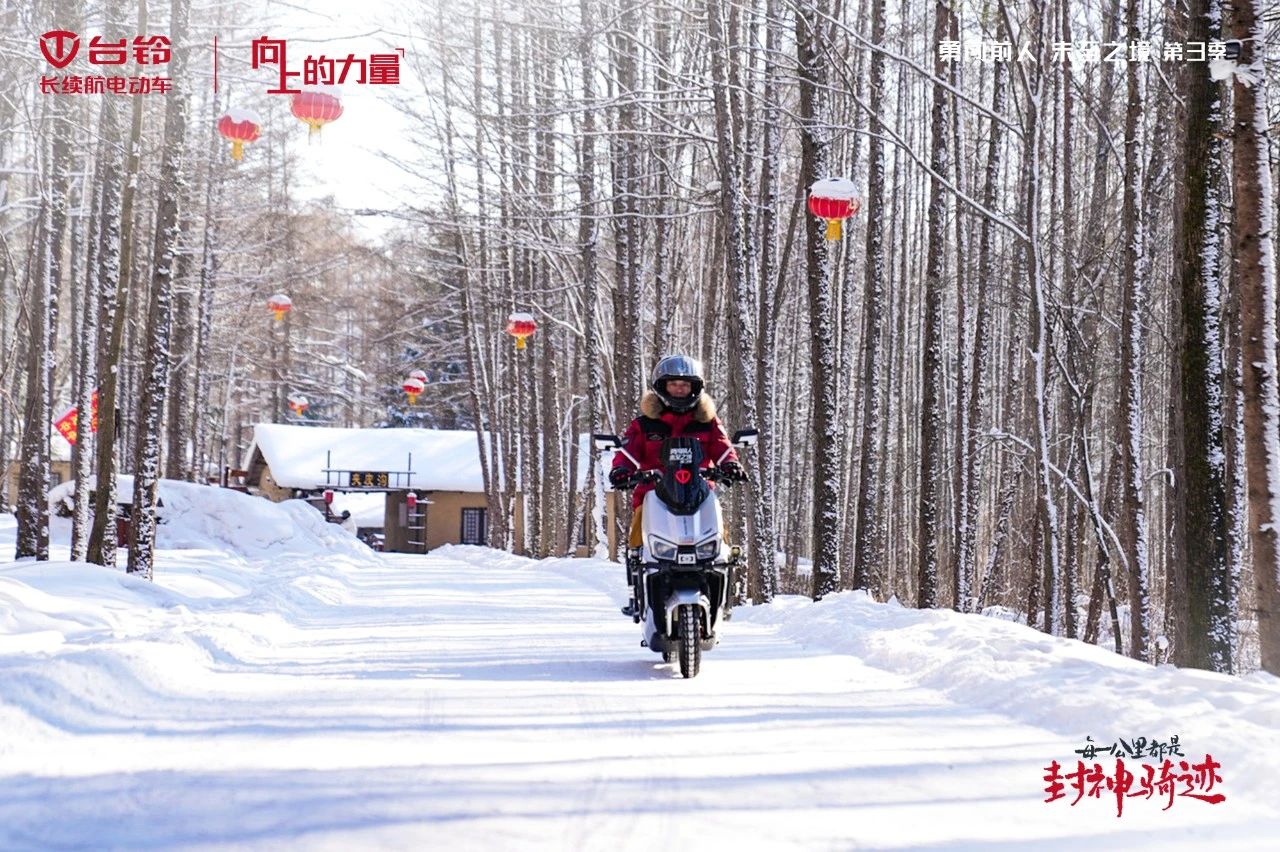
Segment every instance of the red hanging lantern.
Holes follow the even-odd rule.
[[[844,178],[826,178],[815,182],[811,187],[808,202],[809,211],[814,215],[827,221],[825,238],[832,241],[841,239],[842,233],[842,221],[858,212],[860,208],[860,202],[854,182]]]
[[[334,491],[330,489],[326,489],[323,493],[323,500],[326,505],[332,505],[334,498]]]
[[[297,416],[301,416],[309,407],[309,401],[305,396],[299,395],[291,395],[288,399],[288,403],[291,410]]]
[[[239,109],[230,109],[218,121],[217,128],[221,135],[232,142],[231,156],[233,160],[239,162],[243,157],[243,146],[257,140],[260,136],[261,122],[257,115],[251,111]]]
[[[338,96],[338,89],[330,86],[304,86],[301,91],[293,95],[291,105],[292,114],[309,126],[309,137],[318,133],[324,125],[339,118],[344,111]]]
[[[526,339],[535,333],[537,324],[532,314],[525,312],[513,312],[510,316],[505,332],[516,338],[516,345],[517,351],[526,348]]]
[[[286,294],[276,294],[268,298],[267,304],[268,308],[273,311],[274,315],[276,321],[281,321],[286,313],[292,309],[292,301]]]
[[[402,390],[408,395],[409,405],[414,405],[418,396],[422,393],[425,388],[425,383],[421,380],[410,376],[405,379],[402,386]]]
[[[406,497],[406,504],[410,512],[413,512],[416,508],[418,498],[415,492],[409,492]]]
[[[427,376],[426,372],[420,369],[412,370],[408,375],[409,378],[417,379],[425,384],[427,380]]]

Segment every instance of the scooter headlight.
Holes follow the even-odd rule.
[[[706,561],[713,560],[718,556],[720,547],[718,538],[713,538],[696,546],[696,558],[700,561]]]
[[[650,552],[653,558],[664,561],[675,561],[677,556],[677,546],[674,544],[653,536],[650,540]]]

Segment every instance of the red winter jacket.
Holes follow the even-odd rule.
[[[716,406],[705,394],[691,412],[677,413],[666,407],[656,393],[648,390],[640,401],[640,415],[631,422],[623,437],[623,448],[641,464],[641,470],[661,469],[660,451],[663,441],[669,437],[695,437],[701,443],[703,452],[702,469],[726,461],[738,458],[723,427],[716,415]],[[646,493],[654,488],[652,484],[644,484],[635,488],[632,495],[633,507],[639,507]],[[613,469],[634,470],[634,464],[623,453],[619,452],[614,456]]]

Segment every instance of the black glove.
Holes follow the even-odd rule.
[[[629,482],[635,471],[625,467],[614,467],[609,474],[609,482],[615,489],[624,488]]]
[[[747,477],[746,473],[738,462],[733,460],[728,460],[719,465],[720,471],[723,477],[732,482],[741,482],[746,481]]]

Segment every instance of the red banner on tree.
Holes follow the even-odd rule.
[[[58,419],[54,424],[58,432],[72,445],[76,443],[78,435],[78,407],[73,406]],[[98,425],[98,394],[95,389],[91,399],[91,432],[97,433]]]

